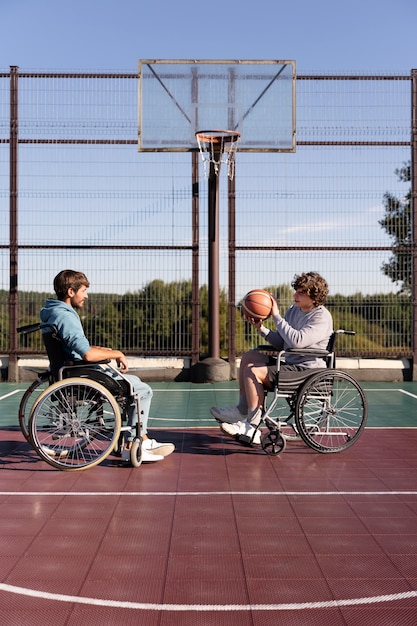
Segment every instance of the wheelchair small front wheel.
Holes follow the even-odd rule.
[[[277,456],[285,451],[286,445],[286,440],[278,429],[266,431],[261,437],[261,444],[262,448],[267,455],[273,456]]]
[[[132,443],[130,451],[130,462],[133,467],[139,467],[142,462],[142,439],[138,438],[135,438]]]

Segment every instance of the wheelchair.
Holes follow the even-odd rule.
[[[127,425],[129,410],[135,407],[140,417],[139,399],[134,393],[130,381],[106,360],[94,364],[81,361],[67,362],[64,354],[61,341],[54,326],[42,322],[18,328],[18,333],[27,334],[44,328],[48,330],[42,335],[49,361],[49,371],[39,373],[37,378],[28,388],[22,398],[19,408],[19,423],[22,433],[41,459],[53,467],[61,470],[70,471],[84,470],[100,463],[112,453],[121,456],[126,433],[135,430],[129,453],[129,460],[133,467],[140,467],[142,454],[142,440],[140,434],[140,419],[134,428]]]
[[[254,349],[276,357],[276,373],[272,391],[265,388],[265,398],[261,421],[251,438],[240,434],[235,437],[242,444],[252,446],[256,432],[263,424],[266,428],[259,438],[263,451],[270,456],[277,456],[285,450],[288,441],[301,440],[311,448],[320,453],[336,453],[347,449],[357,441],[365,428],[368,411],[367,399],[361,386],[351,375],[344,371],[336,369],[336,359],[334,349],[337,337],[341,334],[354,335],[354,331],[348,331],[340,329],[332,333],[327,350],[301,349],[292,349],[278,352],[271,345],[261,346]],[[323,359],[323,368],[298,371],[281,370],[281,364],[286,354],[312,355]]]

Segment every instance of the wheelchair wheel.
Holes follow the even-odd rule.
[[[266,432],[261,436],[261,446],[265,453],[271,456],[277,456],[285,450],[286,446],[286,440],[278,429],[274,429]]]
[[[308,446],[321,453],[333,453],[345,450],[357,441],[364,429],[367,418],[367,401],[363,390],[357,381],[344,371],[327,369],[310,376],[300,388],[297,397],[295,412],[295,420],[298,432],[303,440]]]
[[[120,435],[121,421],[120,411],[115,399],[101,384],[87,378],[71,378],[54,383],[43,392],[33,406],[29,420],[29,436],[38,455],[50,465],[61,470],[76,471],[95,466],[105,459],[114,449]]]
[[[42,379],[38,378],[27,388],[20,402],[18,413],[18,417],[20,429],[26,440],[30,442],[29,429],[29,419],[32,408],[39,397],[50,385],[49,378]]]
[[[135,438],[132,443],[130,451],[130,462],[133,467],[139,467],[142,462],[142,439],[138,438]]]

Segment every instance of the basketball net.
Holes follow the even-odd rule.
[[[240,133],[236,131],[224,130],[212,130],[208,131],[198,131],[195,136],[197,140],[200,153],[203,161],[205,177],[208,178],[210,171],[210,164],[212,164],[216,175],[219,175],[221,164],[227,165],[227,172],[230,180],[234,179],[235,167],[235,157],[240,137]]]

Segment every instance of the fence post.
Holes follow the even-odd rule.
[[[199,280],[199,188],[198,175],[199,169],[198,165],[199,153],[193,151],[192,156],[192,325],[191,365],[195,365],[199,361],[200,353],[200,303]]]
[[[10,241],[9,292],[9,354],[8,377],[9,382],[18,382],[18,339],[17,335],[18,317],[18,229],[17,225],[18,219],[18,72],[19,68],[16,66],[10,66],[10,141],[9,145],[10,159],[9,167],[10,169],[10,177],[9,204],[10,216],[9,237]]]
[[[412,377],[413,381],[417,381],[417,69],[411,70],[412,84],[412,134],[411,141],[412,145],[411,156],[411,203],[412,225],[412,340],[413,370]]]

